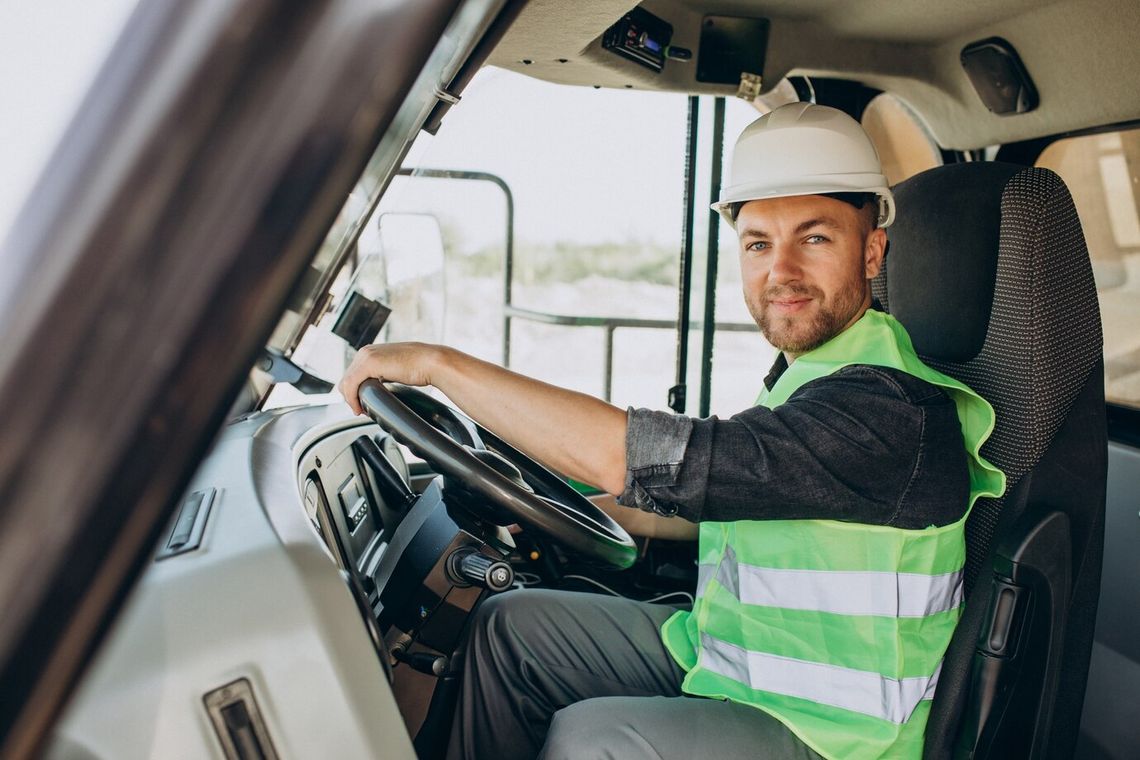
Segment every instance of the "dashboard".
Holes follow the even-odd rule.
[[[180,757],[416,757],[391,687],[392,665],[412,652],[451,653],[469,613],[486,590],[454,573],[455,557],[502,558],[474,528],[458,526],[444,505],[445,484],[437,477],[418,495],[410,491],[408,466],[398,445],[374,424],[338,405],[259,412],[226,427],[191,481],[181,506],[59,724],[47,756],[56,760]]]
[[[402,486],[404,494],[410,495],[408,467],[401,451],[392,438],[369,426],[362,428],[356,427],[333,433],[320,440],[303,453],[298,467],[297,478],[305,513],[339,565],[363,581],[373,581],[376,566],[410,505],[408,498],[384,498],[375,469],[377,465],[385,468],[390,478]],[[378,460],[370,467],[365,464],[364,451]]]

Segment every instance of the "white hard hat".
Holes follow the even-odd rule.
[[[728,185],[722,189],[720,200],[711,206],[733,227],[730,208],[733,203],[770,198],[837,193],[875,193],[879,200],[878,227],[887,227],[894,221],[895,204],[875,148],[858,122],[838,109],[802,102],[782,106],[759,118],[746,127],[736,142]]]

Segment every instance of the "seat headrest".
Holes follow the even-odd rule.
[[[888,310],[906,326],[919,354],[942,360],[960,362],[974,358],[983,349],[992,307],[1000,237],[1002,196],[1011,177],[1024,167],[1000,163],[953,164],[920,174],[894,187],[898,212],[895,225],[887,230],[891,246],[886,277]]]
[[[977,162],[938,167],[896,185],[897,221],[889,231],[890,248],[885,267],[872,284],[874,295],[908,330],[918,354],[930,365],[966,383],[995,406],[998,427],[982,449],[986,458],[1006,472],[1011,487],[1040,457],[1103,353],[1099,306],[1083,232],[1070,193],[1061,178],[1050,170],[998,163]]]

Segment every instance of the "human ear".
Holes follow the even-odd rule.
[[[864,248],[864,262],[865,278],[869,280],[877,276],[881,270],[885,254],[887,239],[885,229],[877,228],[868,235]]]

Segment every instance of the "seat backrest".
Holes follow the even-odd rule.
[[[967,521],[966,608],[944,662],[927,731],[926,758],[950,757],[961,742],[962,717],[979,688],[975,647],[993,601],[992,568],[1002,542],[1029,515],[1046,510],[1065,514],[1071,539],[1071,595],[1063,607],[1080,613],[1069,617],[1060,638],[1063,654],[1042,678],[1056,678],[1055,703],[1042,706],[1035,719],[1043,732],[1032,751],[1033,756],[1070,756],[1075,743],[1083,699],[1099,585],[1103,535],[1106,456],[1101,323],[1093,275],[1079,219],[1064,181],[1051,171],[1008,164],[978,162],[941,167],[913,177],[894,188],[899,217],[889,230],[890,250],[882,274],[872,283],[876,298],[907,327],[919,355],[932,366],[967,383],[994,406],[998,423],[981,453],[1007,474],[1008,488],[1003,498],[979,500]],[[1031,741],[1022,736],[1027,756]]]

